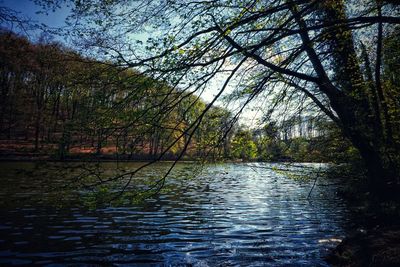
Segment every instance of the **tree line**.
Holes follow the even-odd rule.
[[[0,76],[1,90],[0,135],[3,142],[7,140],[10,145],[21,151],[50,154],[63,160],[70,154],[110,154],[132,159],[153,159],[163,154],[164,158],[175,158],[184,146],[184,140],[188,135],[184,132],[188,125],[205,109],[206,103],[198,96],[173,88],[166,84],[143,74],[131,68],[121,68],[109,63],[86,58],[60,44],[42,41],[34,43],[11,32],[4,31],[0,35]],[[197,131],[191,146],[188,150],[188,156],[198,158],[206,152],[215,157],[221,146],[218,140],[220,134],[226,131],[231,115],[229,111],[219,107],[213,107]],[[182,135],[178,142],[175,140]]]
[[[47,154],[57,159],[86,154],[125,159],[155,159],[166,150],[205,109],[206,103],[195,95],[175,89],[164,83],[151,78],[130,68],[118,68],[110,62],[96,61],[82,56],[58,43],[39,40],[36,44],[11,32],[3,31],[0,36],[1,72],[1,95],[0,132],[2,141],[21,153],[38,153]],[[326,142],[328,135],[313,137],[294,136],[288,139],[288,133],[297,122],[287,121],[280,125],[276,122],[268,122],[262,127],[251,129],[242,125],[233,126],[233,116],[229,110],[217,106],[212,108],[194,135],[192,143],[187,152],[188,158],[198,159],[204,156],[215,159],[278,161],[332,161],[332,153],[321,152],[319,142]],[[181,141],[174,143],[164,155],[164,159],[175,159],[183,148],[188,135],[184,135]],[[328,127],[319,125],[318,131]],[[333,144],[331,148],[336,151]]]

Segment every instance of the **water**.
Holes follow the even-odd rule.
[[[299,182],[272,171],[269,164],[254,163],[248,164],[235,164],[210,165],[197,177],[186,179],[179,178],[179,171],[167,181],[167,190],[160,195],[142,203],[125,207],[111,207],[92,210],[78,206],[60,207],[29,201],[30,194],[16,192],[12,195],[4,188],[13,186],[21,190],[27,187],[27,182],[16,177],[13,182],[3,179],[2,183],[1,198],[11,199],[24,196],[25,200],[24,204],[1,206],[0,231],[0,265],[46,265],[51,266],[68,265],[155,266],[328,266],[322,259],[328,249],[334,247],[339,239],[344,236],[347,212],[343,202],[335,194],[334,186],[316,186],[310,200],[306,199],[313,182]],[[23,181],[24,187],[15,186]],[[5,170],[6,162],[0,165]],[[30,181],[34,184],[39,181]]]

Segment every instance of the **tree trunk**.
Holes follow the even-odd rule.
[[[34,151],[37,152],[39,148],[39,143],[40,127],[40,122],[41,118],[39,110],[38,113],[36,117],[35,126],[35,134],[34,147]]]
[[[320,85],[321,91],[325,92],[329,98],[332,107],[336,112],[340,120],[339,126],[352,143],[354,147],[358,149],[367,169],[369,182],[369,188],[372,193],[380,198],[392,197],[399,192],[398,179],[400,175],[394,171],[398,168],[396,161],[391,159],[388,152],[391,148],[390,143],[385,140],[384,135],[385,130],[383,126],[377,129],[376,125],[385,125],[376,114],[376,108],[371,100],[371,90],[379,90],[381,86],[378,81],[377,88],[371,88],[371,84],[364,80],[355,47],[351,29],[346,25],[337,25],[325,31],[327,49],[331,56],[331,64],[333,68],[334,84],[323,74],[319,76],[327,82]],[[321,19],[328,24],[346,18],[344,2],[331,0],[320,2],[317,7]],[[380,81],[380,71],[376,69],[376,80]],[[315,52],[311,51],[309,54],[312,59],[316,60]],[[303,42],[307,40],[307,36],[303,34]],[[329,86],[336,87],[336,89],[326,88]],[[302,21],[298,18],[300,28]],[[323,66],[316,66],[320,68]]]

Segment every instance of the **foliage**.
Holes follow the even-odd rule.
[[[145,101],[147,108],[138,110],[139,118],[145,117],[152,125],[139,123],[139,127],[153,130],[145,139],[150,141],[149,150],[151,155],[167,155],[159,152],[161,147],[178,154],[177,158],[181,158],[206,120],[206,116],[224,95],[239,105],[226,125],[235,123],[245,107],[257,100],[265,103],[266,117],[284,120],[295,113],[309,113],[329,118],[358,152],[368,172],[368,184],[375,194],[383,197],[399,195],[400,152],[399,125],[399,92],[396,78],[396,53],[387,52],[398,47],[396,28],[400,21],[400,10],[396,1],[352,0],[329,1],[275,0],[264,1],[252,0],[191,1],[187,0],[163,1],[136,1],[128,5],[126,1],[60,1],[56,4],[65,3],[71,4],[72,10],[68,23],[74,44],[80,44],[82,51],[106,62],[111,62],[121,68],[140,68],[141,72],[151,75],[152,80],[146,79],[145,84],[162,81],[168,87],[177,91],[168,91],[167,98],[153,92],[154,86],[145,86],[140,95],[149,97],[149,102]],[[201,94],[207,87],[215,88],[214,98],[191,120],[177,120],[172,111],[187,97]],[[308,146],[303,139],[292,139],[285,130],[284,141],[288,152],[297,158],[305,154]],[[254,158],[254,144],[238,136],[236,144],[244,149],[243,157]],[[163,124],[167,116],[174,118],[174,127],[166,132],[171,141],[167,145],[157,141],[165,132],[157,129],[172,128]],[[98,137],[110,134],[105,126],[110,121],[104,116],[94,131]],[[211,141],[223,139],[227,134],[221,133],[211,137]],[[278,144],[277,138],[263,140],[266,145]],[[50,7],[53,1],[36,0],[45,7]],[[96,110],[100,119],[108,108],[102,107]],[[37,126],[43,117],[38,114],[35,119]],[[98,147],[103,147],[102,138],[97,138]],[[37,111],[41,111],[42,105],[37,105]],[[233,129],[230,125],[223,130]]]
[[[9,32],[2,32],[0,50],[2,62],[1,66],[1,112],[0,122],[1,138],[13,142],[16,147],[22,142],[33,145],[32,151],[55,154],[58,159],[65,159],[71,153],[94,153],[98,155],[113,155],[117,153],[130,158],[158,158],[168,147],[165,157],[175,158],[184,148],[187,127],[193,123],[205,108],[206,104],[197,97],[166,85],[134,70],[119,68],[108,63],[86,58],[66,49],[58,44],[33,44],[26,39]],[[188,155],[198,157],[198,151],[217,146],[219,133],[223,132],[224,122],[229,120],[230,113],[216,106],[210,112],[197,131],[194,144],[188,151]]]
[[[233,158],[238,158],[246,160],[254,160],[257,156],[257,149],[256,145],[252,139],[251,138],[251,132],[242,130],[238,132],[237,132],[234,137],[232,141],[231,156],[232,154]]]

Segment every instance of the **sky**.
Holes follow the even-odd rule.
[[[68,8],[59,9],[54,12],[50,11],[47,15],[45,14],[37,14],[37,12],[41,11],[41,8],[36,5],[33,1],[27,0],[0,0],[0,6],[4,6],[12,9],[21,13],[21,14],[31,18],[35,21],[40,22],[38,23],[43,23],[51,27],[63,27],[65,18],[68,16],[69,12]]]

